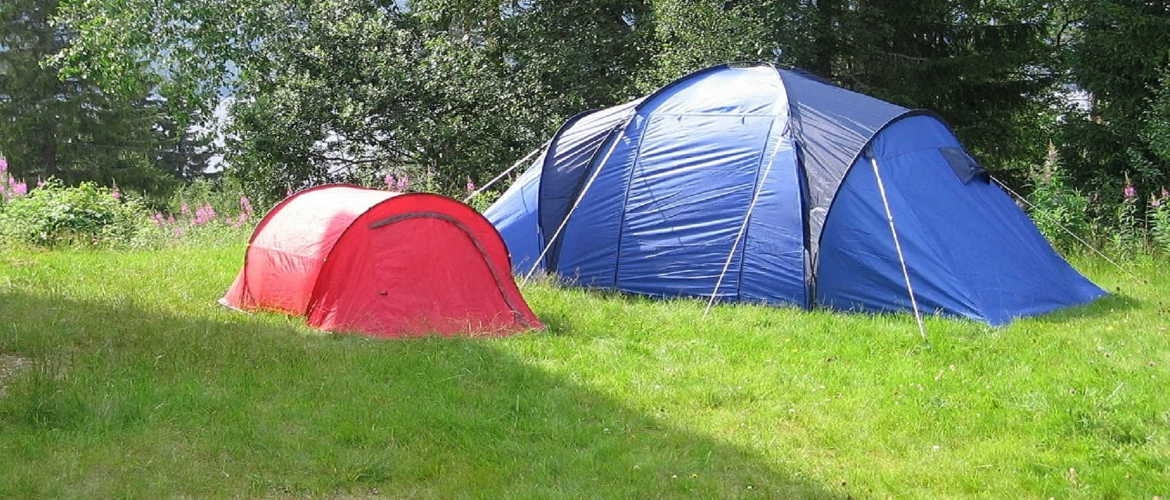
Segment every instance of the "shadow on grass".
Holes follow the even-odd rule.
[[[92,303],[22,294],[0,295],[7,321],[0,328],[0,349],[32,358],[35,366],[11,381],[9,395],[0,400],[0,467],[9,477],[0,483],[0,496],[92,496],[350,494],[439,497],[564,496],[581,497],[692,496],[832,497],[832,493],[750,452],[667,424],[628,408],[618,401],[517,358],[492,340],[454,339],[383,341],[347,336],[315,336],[276,317],[239,315],[209,307],[196,318],[152,311],[137,305]]]
[[[1138,308],[1143,304],[1140,300],[1118,293],[1112,292],[1090,303],[1078,306],[1063,309],[1029,318],[1033,321],[1049,324],[1056,324],[1085,319],[1092,319],[1116,314]]]

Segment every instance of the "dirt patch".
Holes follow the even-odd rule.
[[[20,371],[31,365],[31,360],[17,356],[0,354],[0,397],[4,396],[6,392],[6,383],[8,379],[15,375]]]

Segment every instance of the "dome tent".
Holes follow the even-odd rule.
[[[505,238],[519,273],[536,266],[582,285],[648,295],[713,297],[725,300],[877,312],[911,310],[913,296],[924,310],[996,324],[1087,302],[1105,294],[1060,258],[1027,217],[964,149],[946,124],[930,112],[908,109],[834,86],[803,72],[764,65],[720,65],[688,75],[639,100],[602,110],[581,113],[566,122],[516,183],[485,213]]]
[[[390,337],[431,334],[480,333],[500,335],[541,326],[521,296],[511,276],[506,247],[493,226],[470,207],[445,197],[424,193],[401,194],[346,185],[326,185],[299,192],[282,201],[261,220],[251,238],[240,274],[220,302],[229,307],[244,310],[268,310],[306,316],[309,325],[326,330],[359,331],[377,336]]]

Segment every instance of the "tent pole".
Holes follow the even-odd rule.
[[[1135,279],[1142,281],[1141,278],[1131,271],[1125,268],[1113,260],[1083,239],[1070,229],[1061,224],[1057,223],[1060,228],[1071,236],[1080,243],[1093,252],[1124,273]],[[1006,191],[1030,207],[1031,209],[1035,210],[1038,208],[1021,195],[1010,188],[997,178],[989,174],[988,177]]]
[[[528,272],[527,272],[520,285],[522,287],[526,285],[547,254],[552,245],[560,235],[566,226],[570,218],[615,150],[620,138],[615,136],[609,148],[586,183],[572,206],[552,236],[548,241]],[[616,130],[623,132],[635,115],[631,113]]]
[[[501,173],[484,185],[470,194],[462,200],[465,204],[511,172],[531,158],[546,147],[549,144],[546,142],[545,144],[532,151],[516,162],[510,167]]]
[[[896,230],[894,220],[876,158],[871,151],[868,155],[874,172],[876,181],[884,208],[889,227],[895,246],[896,251],[904,278],[906,287],[910,300],[920,334],[924,342],[929,343],[921,314],[917,304],[915,295],[912,287],[908,269]]]
[[[724,263],[720,274],[703,313],[703,318],[707,317],[716,299],[719,290],[726,274],[733,259],[734,253],[744,235],[752,213],[757,202],[761,191],[766,180],[775,161],[771,161],[765,170],[758,183],[742,223],[728,255]]]

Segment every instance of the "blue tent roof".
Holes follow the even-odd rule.
[[[1087,302],[1105,294],[1058,257],[1031,222],[1000,189],[988,183],[985,174],[940,119],[837,87],[804,73],[761,65],[721,65],[688,75],[639,100],[574,116],[556,133],[546,150],[486,214],[507,240],[518,270],[540,267],[583,285],[658,296],[716,296],[720,299],[868,311],[906,310],[909,304],[899,265],[869,159],[879,163],[918,300],[929,310],[999,324],[1017,317]]]

